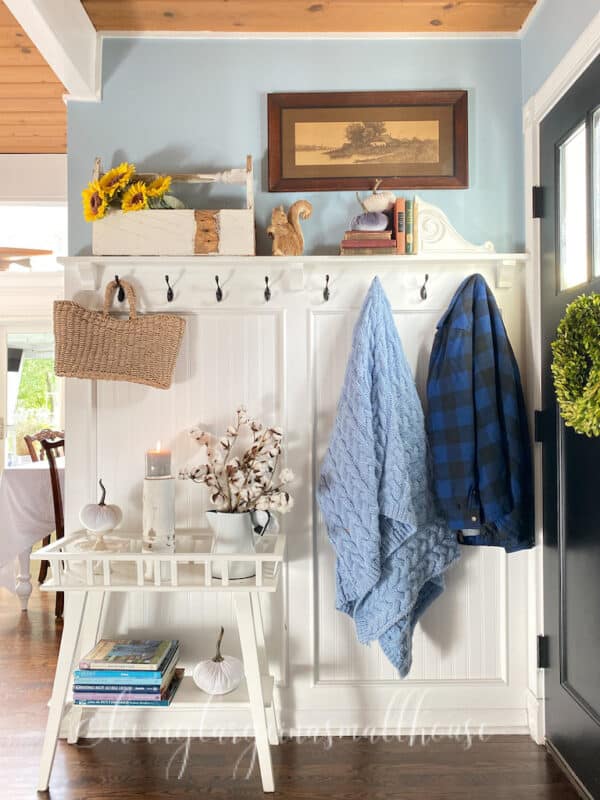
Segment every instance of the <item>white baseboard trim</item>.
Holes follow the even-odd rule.
[[[450,737],[467,743],[476,739],[499,734],[513,734],[530,735],[528,712],[525,708],[505,709],[406,709],[401,720],[386,720],[386,709],[339,708],[333,709],[282,711],[279,727],[285,736],[300,739],[318,737],[386,737],[425,743],[433,739]],[[191,737],[207,739],[254,736],[249,711],[202,712],[197,710],[170,711],[146,709],[140,711],[129,708],[112,713],[85,711],[80,736],[87,739],[113,739],[134,738],[170,739]],[[61,738],[66,738],[68,730],[68,713],[61,727]]]
[[[529,730],[531,737],[536,743],[540,745],[544,744],[545,739],[544,734],[545,729],[544,708],[544,703],[543,699],[538,697],[529,689],[526,694],[527,711]]]

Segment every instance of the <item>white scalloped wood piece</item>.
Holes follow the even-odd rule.
[[[481,245],[476,245],[468,241],[457,232],[444,212],[436,206],[425,201],[419,197],[414,198],[418,205],[418,245],[420,253],[459,254],[495,253],[495,248],[492,242],[488,241]]]

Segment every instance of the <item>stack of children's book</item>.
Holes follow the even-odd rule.
[[[75,704],[90,705],[169,706],[185,672],[176,668],[179,656],[179,640],[101,640],[79,663],[79,668],[74,673],[73,698]]]
[[[387,229],[382,231],[356,230],[346,231],[340,246],[340,255],[415,255],[418,251],[418,203],[414,200],[401,197],[396,200],[394,208],[389,212],[390,222]]]

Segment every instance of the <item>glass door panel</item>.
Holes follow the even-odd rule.
[[[593,252],[594,276],[600,276],[600,107],[592,114],[592,196],[594,205],[593,212]]]
[[[560,291],[588,282],[588,235],[587,178],[587,138],[585,119],[559,147],[559,259]]]

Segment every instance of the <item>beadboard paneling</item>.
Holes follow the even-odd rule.
[[[376,644],[367,647],[357,644],[351,621],[335,610],[334,556],[317,509],[314,489],[332,426],[355,321],[374,272],[363,265],[336,268],[331,262],[307,271],[303,290],[276,259],[267,267],[273,299],[263,302],[264,272],[222,261],[214,271],[182,265],[168,267],[176,289],[174,303],[166,304],[163,272],[138,261],[119,271],[137,287],[141,311],[167,311],[185,315],[188,325],[172,388],[166,392],[126,383],[67,381],[67,424],[70,437],[87,444],[70,450],[67,466],[67,531],[75,529],[78,508],[96,494],[97,477],[104,477],[111,501],[124,507],[126,527],[141,529],[141,487],[144,452],[159,439],[172,449],[175,469],[192,461],[197,447],[186,431],[199,424],[217,432],[225,426],[240,401],[265,422],[280,422],[285,428],[288,462],[296,474],[294,510],[282,520],[288,535],[288,562],[280,593],[265,599],[268,644],[275,674],[280,678],[278,703],[285,730],[362,734],[365,729],[405,731],[420,726],[445,730],[483,725],[485,731],[526,731],[528,554],[511,555],[493,548],[463,548],[463,557],[447,574],[447,590],[424,615],[414,636],[414,666],[407,680],[399,680]],[[189,665],[211,653],[216,627],[226,626],[227,652],[238,653],[230,596],[146,595],[111,597],[105,632],[178,636],[183,642],[183,663]],[[475,260],[472,265],[429,265],[428,300],[420,300],[423,266],[384,268],[380,276],[391,303],[404,348],[422,396],[436,323],[463,277],[477,270],[494,286],[495,268]],[[521,358],[525,333],[523,275],[518,271],[513,288],[496,290],[517,358]],[[203,489],[183,481],[177,485],[177,524],[181,527],[202,526],[206,503]],[[86,291],[74,265],[67,266],[67,295],[95,308],[101,306],[101,292]],[[201,721],[169,714],[173,726],[196,731]],[[224,290],[223,303],[216,303],[214,273],[219,272]],[[99,287],[115,270],[100,259]],[[323,302],[324,273],[330,273],[330,301]],[[96,736],[104,732],[99,714],[89,728]],[[151,714],[142,717],[157,735],[162,731]]]
[[[473,550],[463,549],[463,558],[447,572],[447,589],[440,599],[430,607],[417,627],[413,641],[413,666],[408,681],[435,681],[504,680],[504,665],[507,658],[503,608],[506,598],[506,556],[498,550],[477,548]],[[365,646],[358,643],[351,619],[335,610],[335,559],[322,518],[318,514],[316,521],[318,592],[316,604],[317,647],[318,659],[315,665],[316,682],[356,683],[400,680],[377,645]],[[340,309],[333,312],[316,313],[313,327],[315,412],[313,432],[317,465],[322,461],[333,424],[356,316],[355,309]],[[395,311],[394,317],[407,358],[416,380],[420,395],[424,401],[428,361],[435,326],[443,310],[429,309],[425,311]]]
[[[157,440],[172,451],[173,474],[186,465],[196,464],[201,450],[189,435],[188,430],[196,425],[218,433],[231,423],[235,409],[243,403],[256,418],[272,424],[280,420],[283,406],[281,349],[282,333],[282,313],[276,310],[239,310],[222,308],[186,315],[187,327],[171,390],[159,391],[135,384],[119,382],[99,382],[97,386],[97,475],[108,477],[109,500],[121,506],[124,513],[122,528],[141,531],[142,483],[145,450],[153,448]],[[212,654],[205,650],[221,624],[232,634],[226,639],[226,650],[239,655],[231,596],[227,594],[160,595],[146,593],[137,598],[112,597],[106,625],[115,633],[135,635],[151,630],[157,635],[180,638],[182,642],[182,660],[188,665]],[[206,490],[189,481],[178,481],[176,485],[177,528],[205,528],[204,514],[208,507]],[[279,674],[283,671],[277,654],[281,651],[283,625],[280,594],[274,602],[266,604],[265,613],[268,636]]]

